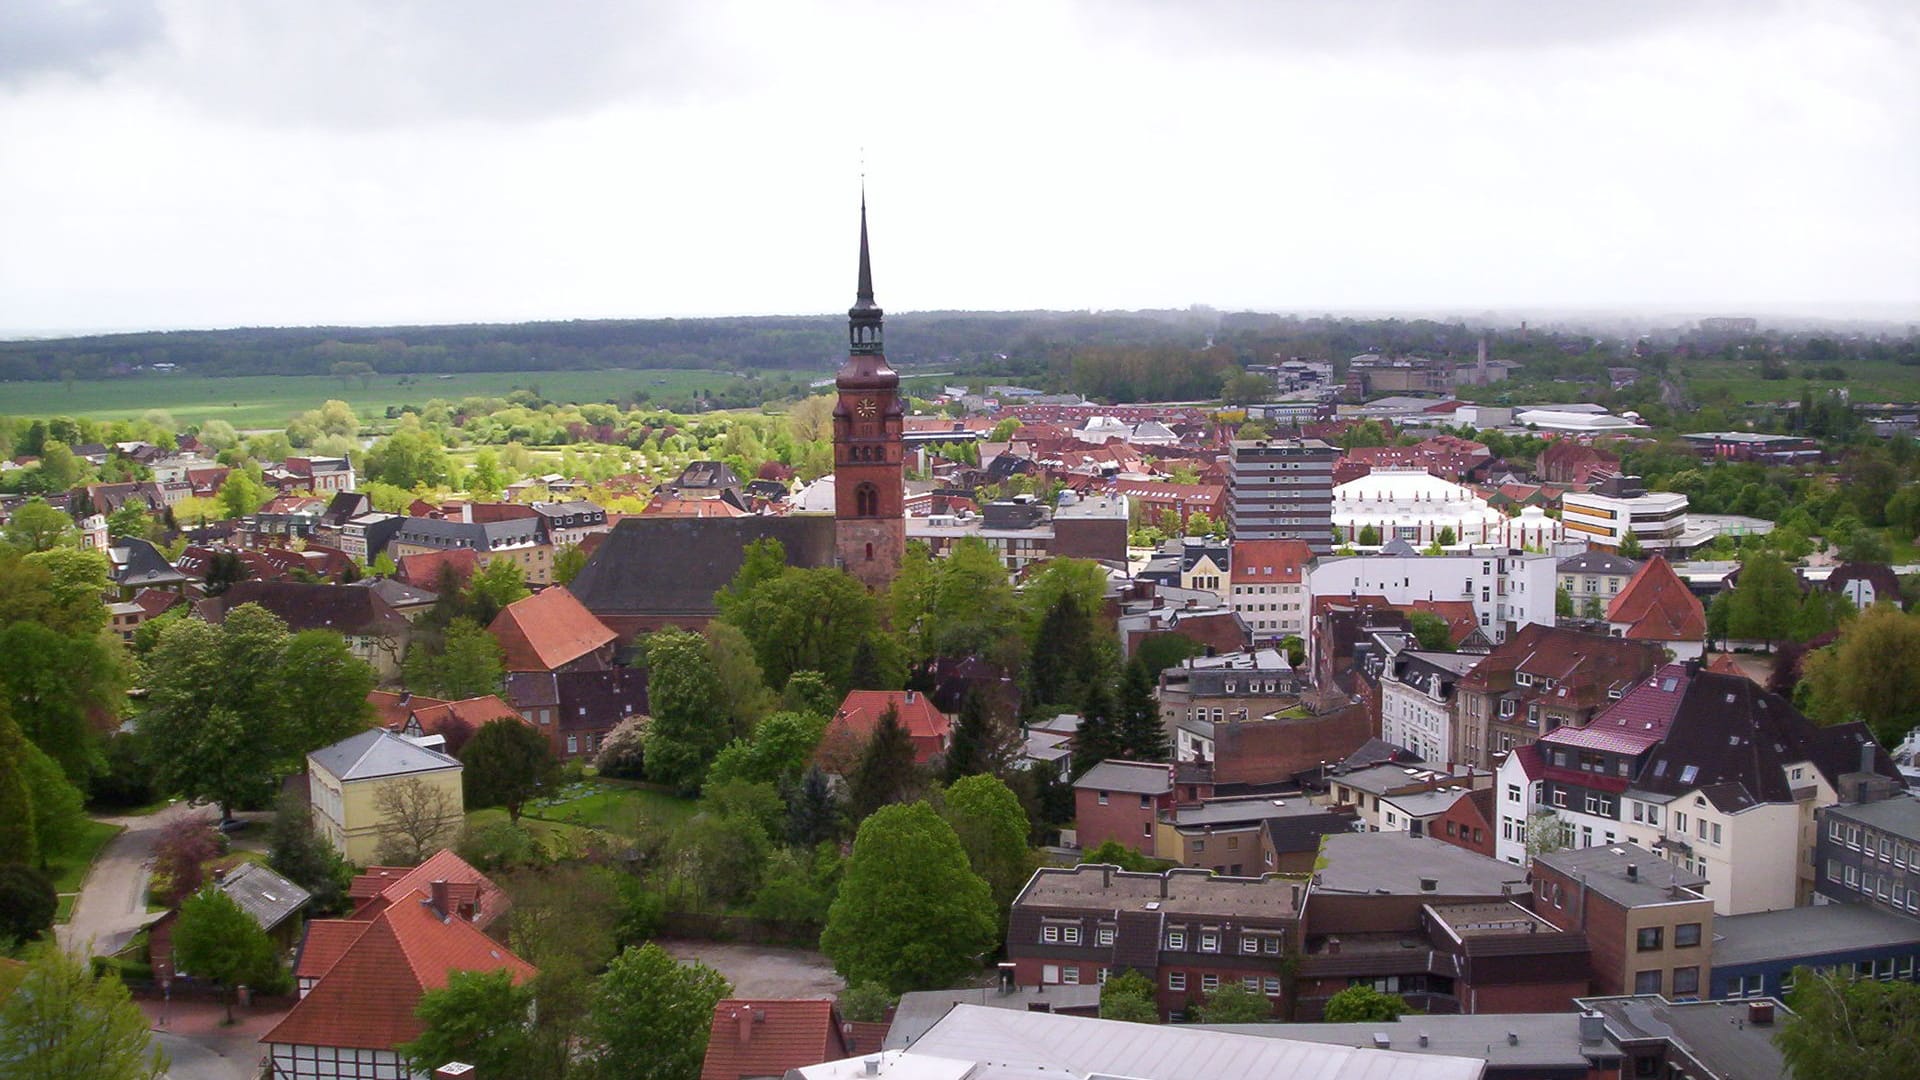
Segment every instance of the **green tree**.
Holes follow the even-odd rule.
[[[1154,1024],[1160,1022],[1160,1012],[1155,1000],[1156,989],[1152,981],[1135,969],[1127,968],[1111,976],[1101,988],[1099,1000],[1099,1016],[1103,1019],[1139,1023]]]
[[[1358,1023],[1362,1022],[1385,1023],[1397,1020],[1407,1009],[1404,999],[1397,995],[1380,992],[1369,986],[1356,984],[1335,994],[1326,1003],[1323,1019],[1329,1023]]]
[[[613,961],[600,981],[591,1007],[589,1025],[596,1041],[596,1073],[611,1080],[698,1080],[716,1005],[733,992],[725,979],[704,964],[681,964],[655,944],[627,949]]]
[[[1124,756],[1131,760],[1155,762],[1171,760],[1172,750],[1165,726],[1161,721],[1156,693],[1156,678],[1137,657],[1126,666],[1121,683],[1119,704],[1119,738]]]
[[[940,807],[941,816],[951,825],[974,873],[986,881],[997,908],[1006,910],[1034,870],[1034,855],[1026,843],[1030,824],[1016,794],[1003,781],[988,775],[972,775],[959,780],[945,790]]]
[[[948,784],[976,774],[995,774],[1005,767],[1013,749],[1012,734],[1007,724],[995,714],[987,695],[976,685],[968,688],[962,699],[959,712],[953,725],[944,763],[945,776]]]
[[[1125,870],[1137,872],[1157,872],[1166,864],[1143,855],[1110,838],[1082,855],[1081,862],[1085,864],[1100,864],[1113,865]]]
[[[1410,626],[1420,649],[1431,651],[1454,652],[1451,627],[1443,617],[1429,611],[1414,611],[1409,618]]]
[[[518,562],[510,558],[497,557],[490,560],[472,576],[467,588],[467,599],[474,621],[482,627],[489,626],[502,609],[532,594],[525,581],[524,571]]]
[[[25,502],[13,511],[4,528],[4,536],[7,543],[24,552],[40,552],[77,544],[78,534],[73,521],[66,513],[51,506],[43,499],[36,497]]]
[[[0,1072],[15,1080],[158,1080],[167,1073],[167,1054],[153,1046],[148,1022],[117,977],[109,975],[96,979],[82,960],[49,942],[30,953],[28,970],[0,1008]]]
[[[340,911],[346,906],[353,872],[331,843],[324,838],[315,827],[310,807],[306,799],[296,792],[286,792],[277,800],[268,831],[268,864],[271,869],[309,891],[313,898],[311,914],[315,915]]]
[[[776,700],[764,679],[751,644],[737,627],[722,621],[709,624],[704,636],[708,655],[718,684],[720,717],[732,735],[742,737],[749,736],[774,709]]]
[[[483,448],[475,454],[472,468],[466,476],[467,490],[477,498],[484,499],[498,498],[506,484],[496,453],[490,449]]]
[[[58,905],[58,897],[52,882],[37,870],[18,862],[0,862],[0,942],[10,947],[18,943],[31,942],[52,928]]]
[[[833,716],[842,698],[823,674],[815,671],[796,671],[789,676],[781,693],[780,708],[785,711],[814,716],[824,719]]]
[[[1221,396],[1223,403],[1232,406],[1242,406],[1264,402],[1272,397],[1274,386],[1272,380],[1261,374],[1243,371],[1228,374],[1222,383]]]
[[[50,859],[67,853],[75,847],[85,822],[83,794],[67,778],[59,764],[30,742],[21,742],[15,762],[26,784],[32,805],[29,818],[34,835],[34,844],[29,850],[37,853],[41,870],[46,870]]]
[[[812,766],[804,773],[797,789],[790,800],[787,826],[789,842],[798,846],[809,847],[839,838],[842,834],[844,815],[841,805],[825,773],[817,766]]]
[[[585,566],[588,560],[586,553],[577,545],[570,544],[562,547],[554,553],[553,566],[554,581],[561,586],[568,586]]]
[[[531,1070],[533,1042],[530,1019],[534,1012],[534,991],[529,983],[516,983],[512,970],[502,969],[484,972],[452,971],[445,986],[423,994],[413,1013],[425,1026],[419,1037],[395,1048],[416,1073],[427,1074],[452,1061],[473,1065],[479,1077],[531,1078],[539,1074]]]
[[[1064,593],[1057,598],[1041,620],[1031,653],[1028,700],[1035,704],[1055,706],[1083,701],[1089,691],[1089,683],[1098,679],[1092,614],[1082,607],[1080,599],[1072,593]]]
[[[1525,847],[1529,858],[1542,854],[1563,850],[1571,846],[1572,832],[1570,825],[1562,818],[1549,809],[1540,809],[1529,815],[1524,827]]]
[[[174,964],[179,971],[210,979],[236,994],[239,987],[246,986],[270,992],[287,979],[275,946],[260,925],[230,896],[210,883],[183,902],[173,934]],[[228,998],[228,1023],[232,1022],[232,995]]]
[[[835,687],[846,688],[851,684],[856,655],[865,644],[870,649],[879,633],[878,602],[858,581],[836,568],[787,568],[776,576],[747,586],[743,596],[722,605],[722,618],[741,630],[752,645],[764,678],[771,685],[783,686],[794,671],[820,671]]]
[[[923,802],[882,807],[861,824],[820,944],[849,984],[877,983],[894,992],[948,986],[975,965],[979,956],[994,946],[998,924],[989,885],[972,871],[954,830]]]
[[[39,466],[39,476],[48,491],[64,491],[73,487],[80,482],[84,472],[82,463],[65,443],[57,441],[49,441],[43,449]]]
[[[851,985],[836,999],[841,1012],[848,1020],[856,1022],[876,1023],[885,1021],[887,1010],[897,1004],[898,996],[875,984]]]
[[[438,437],[420,427],[403,425],[390,436],[375,443],[366,454],[363,465],[368,478],[406,489],[435,486],[447,482],[449,475],[448,459]]]
[[[517,822],[525,802],[556,781],[559,767],[552,755],[547,737],[520,719],[496,718],[481,726],[460,750],[459,757],[464,766],[464,791],[469,808],[503,806],[508,812],[510,821]]]
[[[1436,538],[1437,543],[1444,547],[1451,547],[1458,543],[1457,535],[1452,526],[1443,526]]]
[[[153,531],[154,519],[146,504],[129,498],[107,518],[109,537],[134,537],[151,540]]]
[[[1792,636],[1801,600],[1800,591],[1792,570],[1780,557],[1769,552],[1761,552],[1743,560],[1737,587],[1730,594],[1726,628],[1733,639],[1766,641],[1769,645]]]
[[[217,497],[223,513],[229,518],[240,518],[254,513],[271,498],[271,492],[259,478],[247,469],[236,468],[231,470],[222,483]]]
[[[750,739],[735,739],[719,752],[709,769],[706,782],[710,786],[735,780],[768,784],[785,789],[798,781],[825,731],[827,721],[819,716],[783,711],[774,713],[756,727]]]
[[[1898,1080],[1912,1076],[1916,1060],[1920,1060],[1920,985],[1903,981],[1884,982],[1801,967],[1794,971],[1794,990],[1787,1002],[1793,1009],[1773,1038],[1796,1080]]]
[[[1644,549],[1636,534],[1628,532],[1617,547],[1617,554],[1624,558],[1633,559],[1643,558],[1645,554]]]
[[[219,550],[214,552],[208,560],[202,591],[208,596],[218,596],[224,594],[235,584],[252,577],[252,568],[237,550]]]
[[[645,769],[650,780],[671,785],[688,794],[698,790],[710,762],[727,740],[727,727],[713,722],[723,696],[703,637],[669,627],[648,636],[645,645],[649,682],[649,702],[652,712],[645,739]]]
[[[856,819],[863,819],[881,807],[910,798],[916,794],[920,778],[916,767],[914,746],[894,707],[890,704],[878,720],[847,783],[850,807]]]
[[[23,766],[25,758],[32,745],[20,732],[4,705],[0,702],[0,851],[6,854],[0,861],[36,865],[41,862],[37,831],[34,826],[34,797]]]
[[[1073,740],[1073,772],[1078,776],[1102,761],[1123,756],[1125,750],[1118,710],[1112,691],[1105,679],[1095,679],[1089,687],[1081,709],[1081,719]]]
[[[1375,526],[1370,524],[1362,527],[1356,538],[1356,543],[1362,546],[1377,546],[1382,543],[1380,530]]]
[[[1206,996],[1205,1000],[1196,1008],[1200,1021],[1207,1024],[1238,1024],[1268,1022],[1274,1019],[1272,1002],[1261,993],[1236,982],[1225,982]]]
[[[1920,617],[1904,613],[1891,605],[1875,605],[1846,624],[1834,645],[1808,653],[1803,662],[1803,675],[1796,697],[1804,696],[1806,713],[1824,725],[1862,720],[1868,722],[1877,741],[1884,746],[1897,746],[1920,719]]]
[[[1557,617],[1571,617],[1575,614],[1573,599],[1571,594],[1564,586],[1556,589],[1555,612]]]
[[[451,700],[458,700],[498,693],[504,676],[504,654],[497,638],[471,619],[457,618],[434,640],[429,636],[410,647],[404,666],[406,685],[415,692]]]
[[[202,423],[196,435],[197,441],[208,449],[218,453],[239,444],[239,435],[231,423],[223,419],[213,418]]]

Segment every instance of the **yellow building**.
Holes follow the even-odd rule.
[[[360,865],[373,865],[382,839],[395,829],[430,830],[436,819],[443,826],[440,847],[454,840],[463,821],[463,766],[457,759],[382,729],[370,729],[307,755],[313,822],[347,861]],[[383,801],[382,792],[395,791],[395,796]],[[394,814],[396,800],[407,812]]]

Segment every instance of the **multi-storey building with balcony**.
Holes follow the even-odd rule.
[[[1019,986],[1104,984],[1110,975],[1131,968],[1155,983],[1157,1004],[1165,1015],[1178,1017],[1223,985],[1237,982],[1284,1008],[1283,986],[1287,958],[1299,951],[1299,919],[1305,883],[1273,877],[1228,877],[1197,869],[1175,869],[1159,874],[1127,872],[1108,865],[1082,865],[1072,869],[1041,867],[1014,901],[1009,916],[1007,954]]]
[[[1229,529],[1234,540],[1303,540],[1315,555],[1326,555],[1332,548],[1332,468],[1341,451],[1319,439],[1236,440],[1232,443],[1228,477]]]
[[[1647,491],[1639,476],[1612,476],[1598,482],[1588,492],[1567,492],[1562,498],[1562,525],[1569,540],[1579,538],[1609,552],[1617,552],[1628,534],[1633,535],[1645,551],[1683,550],[1692,543],[1687,537],[1688,497],[1681,493]]]

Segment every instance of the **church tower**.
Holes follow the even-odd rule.
[[[902,443],[903,414],[898,374],[886,363],[882,342],[883,312],[874,299],[863,195],[861,213],[857,298],[849,313],[850,355],[836,377],[837,400],[833,413],[836,536],[841,565],[873,591],[886,588],[895,577],[905,553],[904,489]]]

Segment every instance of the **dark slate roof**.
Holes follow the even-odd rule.
[[[440,548],[470,548],[477,551],[488,551],[498,547],[539,543],[543,522],[536,516],[481,523],[471,523],[428,518],[408,518],[394,538],[397,542]]]
[[[309,901],[311,894],[304,888],[284,878],[263,864],[243,863],[228,873],[217,887],[230,897],[264,930],[270,931],[302,908]]]
[[[340,524],[373,511],[373,507],[370,497],[363,493],[355,491],[342,491],[334,493],[327,509],[321,516],[321,521],[333,524]]]
[[[643,615],[709,617],[717,612],[713,595],[730,582],[741,566],[745,545],[767,537],[781,541],[790,565],[807,568],[833,566],[836,560],[835,519],[829,515],[799,514],[781,517],[704,518],[646,515],[621,519],[568,588],[596,616]]]
[[[1638,571],[1640,564],[1632,559],[1597,551],[1587,551],[1562,560],[1557,565],[1557,572],[1563,574],[1600,574],[1632,577]]]
[[[195,607],[196,615],[214,624],[223,621],[227,613],[244,604],[254,603],[282,619],[293,632],[318,629],[354,634],[403,633],[410,627],[405,617],[394,610],[375,590],[356,586],[246,580],[234,584],[222,594],[202,600]]]
[[[1665,739],[1649,755],[1633,785],[1634,789],[1673,797],[1698,788],[1722,810],[1736,811],[1759,802],[1793,802],[1787,764],[1808,761],[1836,788],[1840,776],[1860,770],[1863,747],[1871,747],[1875,772],[1888,776],[1898,775],[1887,753],[1873,744],[1865,723],[1820,727],[1800,714],[1790,703],[1740,676],[1700,670],[1691,674]]]
[[[555,707],[560,730],[606,730],[633,715],[645,714],[648,710],[647,677],[645,671],[629,668],[614,668],[609,670],[555,673],[543,672],[511,672],[506,677],[505,698],[523,713],[534,708]]]

